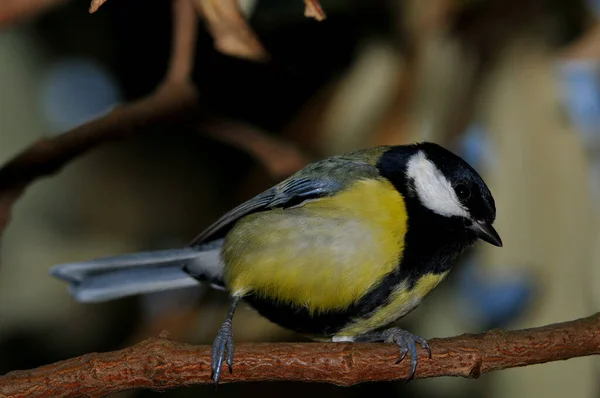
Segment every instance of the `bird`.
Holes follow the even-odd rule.
[[[496,216],[495,200],[478,172],[459,156],[437,143],[424,141],[399,145],[384,145],[361,149],[315,161],[277,184],[228,211],[205,229],[188,245],[180,248],[129,253],[85,261],[60,264],[50,268],[50,275],[67,282],[70,294],[79,302],[98,302],[129,296],[206,284],[226,292],[230,301],[228,313],[213,342],[211,354],[212,379],[217,386],[226,363],[230,374],[233,370],[234,343],[232,320],[241,300],[273,323],[318,341],[345,342],[382,342],[398,345],[400,363],[410,353],[410,372],[406,381],[414,378],[418,361],[417,344],[431,356],[428,340],[392,324],[413,310],[448,274],[458,256],[481,240],[498,247],[504,244],[493,226]]]

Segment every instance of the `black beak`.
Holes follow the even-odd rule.
[[[501,238],[497,232],[490,223],[483,221],[473,221],[470,229],[474,230],[477,236],[484,241],[498,247],[502,247],[503,245]]]

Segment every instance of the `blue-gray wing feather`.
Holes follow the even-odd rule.
[[[241,218],[249,214],[270,209],[285,207],[297,204],[310,199],[317,199],[334,193],[339,190],[339,184],[332,180],[328,179],[319,179],[301,178],[297,180],[292,180],[287,183],[273,187],[249,200],[241,204],[225,214],[195,238],[191,245],[195,246],[223,236],[233,225],[237,221]]]
[[[284,208],[300,204],[308,200],[313,200],[332,195],[344,189],[352,183],[361,178],[373,178],[379,176],[377,169],[373,166],[359,160],[340,156],[336,156],[312,164],[275,186],[236,207],[224,215],[206,229],[192,241],[191,245],[195,246],[216,239],[222,238],[240,218],[252,213],[278,208]]]

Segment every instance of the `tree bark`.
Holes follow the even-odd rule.
[[[12,372],[0,377],[0,396],[21,397],[70,397],[81,396],[98,397],[122,391],[140,388],[162,390],[189,385],[211,383],[210,346],[195,346],[171,341],[165,336],[143,341],[129,348],[105,353],[92,353],[30,370]],[[446,376],[477,378],[482,374],[498,370],[572,358],[600,353],[600,313],[586,318],[530,329],[511,331],[492,330],[482,334],[468,334],[450,338],[431,339],[432,359],[427,358],[425,351],[420,350],[418,367],[415,378]],[[365,343],[247,343],[237,344],[232,375],[224,370],[220,383],[270,381],[299,381],[322,382],[345,386],[371,381],[401,380],[409,374],[409,361],[405,360],[396,365],[399,353],[397,348],[389,344]]]

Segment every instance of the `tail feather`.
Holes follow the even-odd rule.
[[[177,249],[126,254],[87,261],[63,264],[53,266],[50,270],[51,275],[68,283],[70,293],[78,302],[97,302],[110,300],[128,296],[196,286],[203,280],[218,288],[224,288],[222,276],[222,265],[220,259],[220,242],[214,242],[204,247],[190,247]]]

